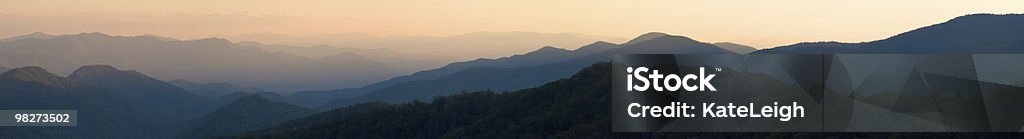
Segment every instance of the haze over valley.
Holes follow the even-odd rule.
[[[612,75],[616,56],[624,54],[707,54],[749,57],[766,54],[981,54],[965,56],[983,61],[961,61],[974,66],[968,78],[958,79],[921,74],[912,64],[893,64],[867,57],[856,61],[835,62],[834,67],[855,64],[868,68],[889,67],[895,70],[833,82],[872,93],[806,99],[826,99],[869,104],[866,110],[879,111],[890,108],[889,102],[866,102],[864,98],[901,97],[898,92],[925,92],[942,84],[928,81],[977,82],[999,92],[992,95],[1014,98],[1024,87],[1024,56],[1024,14],[1011,13],[1024,11],[1024,2],[872,1],[861,3],[843,1],[783,2],[685,1],[473,1],[469,0],[437,1],[214,1],[199,3],[192,1],[0,1],[0,110],[77,110],[81,120],[77,126],[32,128],[0,126],[0,138],[65,138],[71,136],[83,138],[482,138],[505,137],[536,138],[658,138],[675,134],[611,133]],[[820,87],[812,83],[794,83],[797,77],[782,78],[729,68],[728,73],[752,77],[749,83],[781,86],[781,90]],[[859,117],[871,122],[853,124],[872,125],[883,122],[904,122],[937,124],[943,120],[921,121],[915,117]],[[793,65],[742,63],[785,72],[805,72],[785,68]],[[681,137],[714,138],[733,137],[715,133]],[[835,75],[868,70],[846,67]],[[922,100],[954,99],[958,97],[918,98]],[[757,84],[740,89],[760,91]],[[991,102],[1013,104],[1014,99]],[[746,98],[769,97],[768,93]],[[991,107],[1010,110],[1016,107]],[[902,83],[916,86],[901,88]]]
[[[182,40],[154,35],[124,36],[95,33],[56,35],[37,33],[13,37],[0,40],[0,102],[1,107],[27,109],[50,108],[78,109],[83,121],[78,128],[61,128],[57,131],[4,127],[2,137],[55,137],[77,135],[87,138],[144,137],[306,137],[310,138],[355,135],[402,138],[456,136],[481,137],[526,133],[539,137],[609,137],[608,109],[601,106],[609,103],[609,61],[615,54],[677,54],[900,53],[972,54],[977,53],[1024,54],[1024,14],[997,14],[979,13],[960,16],[875,41],[859,43],[829,42],[806,42],[766,49],[758,49],[738,43],[718,40],[708,41],[671,33],[652,32],[639,34],[629,40],[576,34],[510,33],[479,33],[448,37],[365,37],[337,37],[339,41],[293,38],[278,40],[234,40],[215,38]],[[979,72],[978,78],[1012,91],[1020,89],[1021,75],[1011,70],[1024,64],[1014,64]],[[401,130],[409,127],[432,127],[439,130],[404,131],[415,134],[385,134],[372,131]],[[548,128],[544,133],[523,130],[514,123],[533,128]],[[538,120],[566,120],[557,127]],[[1011,56],[1006,59],[1022,59],[1005,62],[1020,63],[1023,59]]]

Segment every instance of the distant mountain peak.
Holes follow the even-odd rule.
[[[617,44],[604,41],[597,41],[595,42],[587,45],[617,45]]]
[[[638,37],[655,37],[666,36],[670,36],[669,34],[661,32],[650,32],[643,34]]]
[[[91,65],[87,66],[83,66],[77,69],[68,76],[68,79],[82,83],[112,90],[117,93],[130,97],[136,97],[150,101],[159,102],[167,102],[188,101],[201,99],[201,97],[190,94],[188,91],[170,84],[133,70],[121,70],[108,65]]]
[[[117,39],[123,36],[114,36],[110,35],[100,32],[81,32],[83,33],[75,34],[61,35],[54,37],[56,38],[60,38],[78,40],[99,40],[108,41],[112,39]]]
[[[630,45],[642,42],[651,40],[662,37],[667,36],[672,36],[670,35],[665,33],[659,32],[650,32],[641,35],[623,44],[624,45]]]
[[[86,65],[88,66],[83,66],[78,69],[83,70],[107,70],[114,71],[119,70],[109,65]]]
[[[554,47],[550,46],[545,46],[543,47],[538,49],[534,51],[528,53],[525,55],[538,54],[555,54],[569,52],[569,50]]]
[[[73,72],[69,77],[75,79],[90,78],[94,78],[113,75],[114,74],[124,75],[126,74],[132,76],[145,76],[140,73],[133,70],[129,70],[125,71],[121,70],[109,65],[89,65],[87,66],[83,66]]]
[[[630,47],[645,46],[649,47],[650,46],[657,46],[661,47],[670,46],[685,46],[691,44],[698,44],[703,43],[688,37],[683,36],[679,36],[670,35],[666,36],[663,36],[652,38],[648,40],[639,41],[635,43],[626,45],[624,46]]]
[[[111,37],[110,35],[100,32],[82,32],[84,33],[80,33],[76,35],[72,35],[74,36],[78,36],[95,37]]]
[[[186,90],[196,95],[203,96],[209,98],[216,98],[233,93],[238,92],[263,92],[263,90],[258,88],[249,87],[245,87],[238,85],[233,84],[226,82],[202,83],[193,82],[188,80],[182,79],[178,79],[167,82],[168,83],[178,87]],[[246,94],[252,94],[250,93],[243,93]]]
[[[203,46],[234,46],[234,42],[233,44],[231,41],[221,38],[202,38],[204,39],[190,40],[189,41],[189,42],[193,42]]]
[[[10,78],[21,81],[32,82],[36,82],[45,84],[53,86],[64,86],[71,83],[66,78],[55,75],[49,72],[42,67],[34,66],[28,66],[24,67],[16,68],[3,73],[2,76],[5,78]]]
[[[15,77],[28,77],[40,75],[50,75],[57,76],[50,73],[43,68],[42,67],[34,66],[25,66],[27,67],[22,67],[16,68],[6,72],[3,74],[4,76]]]
[[[198,137],[221,136],[228,136],[248,131],[272,127],[272,126],[282,122],[310,115],[316,112],[306,108],[282,102],[277,102],[259,95],[249,95],[239,98],[198,119],[198,124],[184,131],[182,136]]]
[[[56,36],[48,34],[41,32],[33,32],[33,33],[25,35],[22,35],[22,36],[34,38],[51,38]]]
[[[34,33],[23,35],[12,37],[10,38],[0,39],[0,42],[4,42],[11,41],[26,39],[47,39],[52,38],[57,36],[50,35],[42,32],[34,32]]]

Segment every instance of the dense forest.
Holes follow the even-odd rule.
[[[921,137],[966,138],[1020,137],[1020,134],[1004,133],[818,133],[630,133],[612,133],[609,113],[611,82],[611,63],[599,63],[584,69],[570,78],[558,80],[539,87],[504,93],[490,91],[468,92],[450,96],[437,96],[430,102],[415,101],[401,104],[390,104],[381,102],[365,103],[341,108],[286,122],[272,128],[240,134],[235,138],[496,138],[676,138],[685,137],[708,138],[884,138]]]
[[[607,105],[611,99],[609,94],[610,86],[610,63],[592,65],[568,79],[563,79],[534,88],[505,93],[486,91],[467,93],[443,97],[436,97],[429,103],[417,101],[402,104],[368,103],[341,108],[288,122],[271,129],[241,134],[241,138],[258,138],[262,137],[281,138],[285,137],[298,138],[440,138],[525,137],[531,138],[554,137],[585,138],[610,138],[610,122]]]

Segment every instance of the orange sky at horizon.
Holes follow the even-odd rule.
[[[314,0],[306,1],[261,1],[227,0],[212,1],[182,0],[131,1],[127,0],[97,0],[83,1],[61,0],[21,1],[0,0],[0,38],[39,32],[58,34],[70,34],[82,32],[101,32],[118,35],[154,34],[185,39],[200,38],[218,35],[235,35],[247,33],[275,33],[303,35],[362,32],[378,35],[418,35],[445,36],[476,32],[497,32],[520,31],[551,33],[569,32],[629,38],[648,32],[662,32],[690,37],[703,42],[732,42],[765,48],[802,42],[824,41],[860,42],[881,39],[917,28],[943,22],[958,16],[977,13],[991,13],[1000,14],[1024,12],[1024,1],[933,1],[919,0],[897,1],[870,0],[866,1],[744,1],[732,0],[710,1],[668,0],[636,1],[582,0],[543,1],[537,0],[503,1],[449,0],[399,1],[395,0],[357,1]]]

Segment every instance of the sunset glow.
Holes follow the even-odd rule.
[[[626,38],[631,38],[643,33],[655,31],[681,35],[708,42],[729,41],[761,48],[792,44],[798,42],[834,40],[852,42],[877,40],[916,28],[942,22],[955,17],[975,13],[1018,13],[1024,11],[1024,1],[960,1],[956,2],[916,0],[908,1],[756,1],[705,1],[699,2],[678,0],[634,1],[586,0],[545,1],[535,0],[513,1],[443,0],[413,1],[341,1],[325,0],[303,1],[255,1],[235,0],[213,1],[137,1],[115,0],[82,1],[62,0],[32,1],[5,1],[0,1],[0,38],[39,32],[62,34],[89,32],[101,32],[118,35],[153,34],[187,39],[223,35],[235,35],[249,33],[276,33],[303,35],[361,32],[377,35],[418,35],[445,36],[485,31],[492,32],[521,31],[551,33],[569,32]]]

